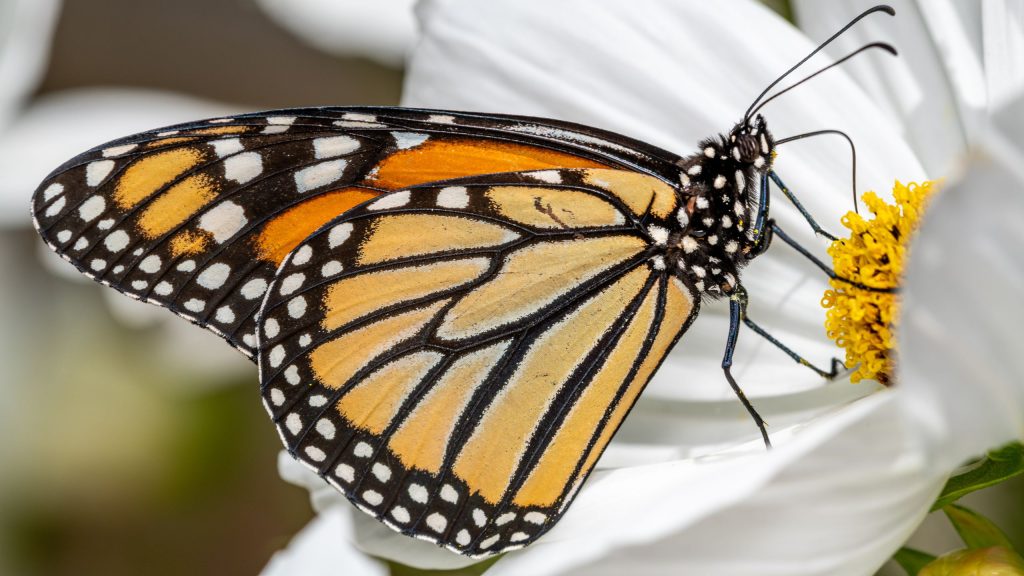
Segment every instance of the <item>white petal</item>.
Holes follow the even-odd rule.
[[[384,2],[366,2],[362,0],[260,0],[256,3],[280,24],[313,46],[325,51],[345,56],[365,56],[387,65],[397,67],[401,66],[416,38],[415,22],[412,8],[415,0],[388,0]]]
[[[1024,339],[1020,331],[1024,321],[1024,308],[1018,304],[1024,285],[1024,237],[1019,224],[1024,217],[1024,172],[1022,168],[1024,132],[1016,142],[994,135],[986,139],[988,153],[975,159],[964,178],[941,192],[930,208],[912,248],[913,257],[908,268],[900,335],[901,379],[907,392],[907,409],[920,423],[919,428],[931,435],[926,444],[942,448],[932,455],[936,465],[949,467],[1013,439],[1024,440],[1024,357],[1020,353]],[[1024,111],[1024,100],[1019,103],[1013,113]]]
[[[361,553],[350,544],[352,530],[350,516],[342,509],[337,507],[324,511],[297,534],[285,549],[276,553],[261,572],[262,576],[290,576],[298,574],[314,576],[342,574],[349,576],[383,576],[390,573],[385,565]]]
[[[993,111],[1021,96],[1024,91],[1024,5],[1019,2],[999,1],[990,1],[981,3],[982,17],[982,46],[989,105]]]
[[[879,394],[807,424],[785,444],[770,452],[759,451],[596,473],[560,523],[530,548],[503,557],[488,573],[499,576],[507,574],[578,574],[595,575],[672,573],[718,575],[859,575],[873,573],[906,539],[926,513],[944,482],[944,476],[927,476],[928,464],[922,457],[912,457],[896,393]]]
[[[36,88],[45,71],[52,33],[60,12],[60,0],[36,0],[24,2],[5,2],[3,8],[4,25],[0,30],[0,129],[5,129],[10,121],[19,114],[24,103]]]
[[[982,59],[981,19],[982,3],[938,0],[922,4],[913,0],[896,0],[890,3],[897,10],[895,19],[882,14],[868,17],[846,33],[826,50],[836,58],[869,42],[886,41],[895,44],[901,55],[894,59],[883,53],[859,55],[846,67],[892,122],[899,124],[932,178],[947,176],[956,164],[956,160],[979,135],[987,105],[985,64]],[[866,0],[821,3],[810,0],[796,0],[794,4],[801,27],[812,37],[825,39],[859,12],[877,3]]]

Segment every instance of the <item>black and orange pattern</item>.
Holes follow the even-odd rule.
[[[287,448],[361,508],[395,529],[476,557],[524,547],[559,520],[646,383],[697,313],[701,301],[737,291],[739,268],[759,252],[765,187],[774,145],[761,116],[740,122],[730,133],[701,143],[700,152],[684,158],[622,136],[572,124],[532,118],[389,108],[316,108],[252,114],[175,126],[108,143],[67,162],[42,183],[33,200],[37,228],[50,246],[87,275],[130,296],[158,304],[216,333],[259,363],[263,398]]]

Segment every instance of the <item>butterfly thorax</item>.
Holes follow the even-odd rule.
[[[684,208],[679,209],[677,226],[669,231],[666,253],[666,266],[703,296],[714,299],[731,293],[737,288],[739,271],[756,253],[757,232],[753,221],[757,216],[760,183],[764,174],[770,170],[774,151],[774,142],[762,116],[757,116],[755,120],[739,122],[729,133],[702,141],[698,152],[679,160]]]

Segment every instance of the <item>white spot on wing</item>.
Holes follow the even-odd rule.
[[[441,189],[438,193],[437,200],[437,205],[441,207],[457,209],[463,209],[467,207],[469,203],[469,198],[466,187],[456,186],[452,186]]]
[[[371,471],[374,477],[378,479],[381,482],[385,483],[389,481],[391,477],[391,469],[384,464],[378,462],[373,464]]]
[[[274,388],[270,390],[270,399],[272,404],[276,406],[281,406],[284,402],[286,398],[283,392],[280,389]]]
[[[275,368],[279,366],[282,362],[285,355],[285,351],[282,345],[276,345],[270,352],[268,356],[269,362],[271,366]]]
[[[89,198],[79,206],[78,212],[81,219],[86,222],[92,221],[100,215],[106,209],[106,203],[103,197],[96,195]],[[57,201],[61,202],[63,199]]]
[[[295,319],[301,318],[305,313],[307,309],[307,304],[306,299],[302,296],[298,296],[289,301],[288,305],[287,305],[289,316]]]
[[[540,512],[535,511],[531,511],[524,515],[524,520],[527,522],[540,525],[544,523],[546,519],[546,515]]]
[[[238,153],[244,150],[244,147],[238,138],[230,138],[211,141],[210,143],[218,157],[223,157]]]
[[[350,236],[354,226],[350,223],[344,223],[333,227],[329,233],[328,238],[329,248],[335,248],[345,242]]]
[[[323,437],[328,440],[333,440],[336,433],[336,427],[329,419],[319,419],[316,425],[317,432]]]
[[[425,133],[405,132],[393,132],[391,133],[395,140],[398,149],[409,149],[420,145],[428,139],[429,135]]]
[[[475,508],[472,513],[472,517],[475,524],[479,527],[483,527],[487,521],[487,517],[485,513],[479,508]]]
[[[300,287],[301,287],[305,280],[305,275],[302,273],[295,273],[288,276],[281,282],[279,290],[281,295],[288,295],[292,293]]]
[[[305,193],[311,190],[334,183],[342,178],[345,169],[348,161],[341,159],[318,163],[300,170],[295,173],[294,178],[298,193]]]
[[[86,182],[88,186],[94,187],[100,184],[113,169],[115,164],[114,160],[103,160],[93,162],[87,165],[86,170]]]
[[[312,248],[308,245],[303,245],[296,251],[290,261],[291,264],[296,265],[303,265],[307,263],[311,257],[313,252]]]
[[[188,310],[192,312],[197,313],[201,312],[205,307],[205,301],[193,298],[184,303],[184,307]]]
[[[444,484],[441,489],[440,494],[441,498],[446,501],[454,504],[458,502],[459,496],[458,492],[449,484]]]
[[[426,524],[433,530],[438,533],[442,533],[447,526],[447,519],[439,513],[436,512],[429,515],[426,519]]]
[[[263,172],[263,165],[261,156],[256,152],[245,152],[226,158],[224,162],[225,178],[236,182],[242,184],[249,182],[258,176]]]
[[[371,210],[378,210],[402,207],[409,203],[411,199],[411,191],[403,191],[386,194],[366,207]]]
[[[256,299],[262,296],[266,291],[268,286],[266,281],[263,279],[254,279],[249,281],[242,287],[240,291],[243,297],[250,300]]]
[[[219,288],[225,283],[231,271],[231,267],[224,263],[216,263],[209,266],[199,274],[196,281],[200,286],[211,290]]]
[[[277,116],[275,117],[268,117],[267,120],[268,126],[261,132],[265,134],[276,134],[286,132],[296,119],[295,117],[287,117]]]
[[[236,317],[232,309],[228,306],[223,306],[218,308],[215,315],[215,320],[222,324],[229,324],[234,322]]]
[[[248,222],[243,208],[232,201],[227,201],[219,204],[208,211],[201,216],[198,223],[199,228],[209,232],[217,243],[223,243],[232,237]]]
[[[103,156],[107,158],[121,155],[130,151],[136,148],[139,144],[133,143],[118,146],[114,146],[103,150]]]
[[[324,264],[321,269],[321,274],[325,277],[329,277],[337,274],[341,272],[343,268],[340,262],[333,260]]]
[[[401,506],[395,506],[391,511],[391,516],[398,522],[402,524],[408,523],[412,519],[407,509]]]
[[[47,217],[51,217],[61,212],[64,207],[66,203],[66,197],[60,197],[52,204],[47,208],[44,214]]]
[[[112,252],[118,252],[124,249],[129,244],[129,236],[124,230],[118,230],[113,232],[104,239],[104,243],[107,249]]]
[[[43,193],[43,197],[44,201],[48,201],[64,192],[64,185],[57,183],[53,183],[46,188]]]
[[[354,474],[355,470],[352,466],[348,464],[343,463],[338,465],[335,469],[335,475],[339,478],[346,482],[351,483],[354,479]]]
[[[162,263],[161,258],[156,255],[149,255],[141,261],[138,267],[140,270],[146,273],[155,273],[159,270]]]
[[[408,493],[411,499],[415,502],[422,504],[427,503],[429,494],[427,490],[424,486],[414,483],[409,485],[408,489]]]
[[[332,158],[348,154],[358,149],[360,145],[359,141],[349,136],[341,135],[329,137],[314,139],[313,141],[314,152],[317,159],[323,159]]]
[[[556,170],[541,170],[543,171],[530,172],[527,175],[538,180],[549,183],[557,184],[562,182],[562,175]]]

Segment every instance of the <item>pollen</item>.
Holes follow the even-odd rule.
[[[849,237],[835,240],[828,250],[838,276],[871,288],[895,288],[900,286],[905,264],[908,242],[916,229],[929,198],[939,187],[934,181],[904,184],[896,181],[893,191],[895,205],[887,203],[871,191],[861,197],[874,217],[868,219],[849,211],[842,219],[842,225],[850,231]],[[899,301],[897,294],[868,290],[841,280],[832,280],[821,301],[822,306],[827,309],[825,326],[828,337],[845,350],[845,364],[856,368],[851,377],[852,383],[868,378],[890,386],[893,382]]]

